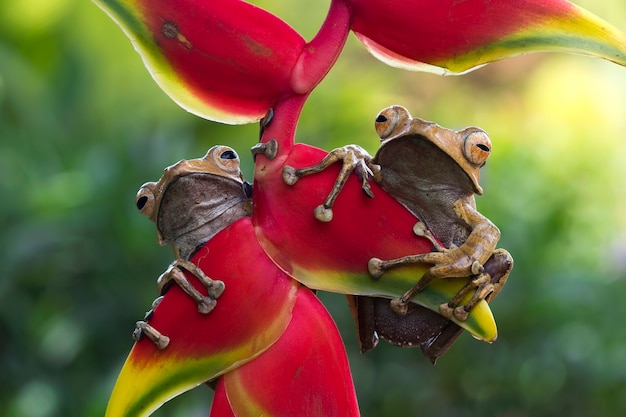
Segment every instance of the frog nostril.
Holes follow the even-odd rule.
[[[143,197],[138,198],[136,202],[137,209],[141,211],[145,206],[148,201],[148,198],[145,196],[141,196]]]

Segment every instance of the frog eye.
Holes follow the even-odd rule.
[[[238,157],[235,151],[231,150],[226,150],[220,154],[220,158],[228,160],[237,159]]]
[[[208,155],[219,169],[228,173],[238,174],[240,170],[240,162],[239,158],[237,154],[232,148],[225,146],[215,146],[209,150]]]
[[[152,218],[155,208],[155,196],[154,192],[156,187],[156,182],[148,182],[143,185],[139,190],[136,196],[136,206],[140,213],[148,218]]]
[[[466,159],[472,164],[478,166],[483,166],[490,154],[492,146],[488,134],[482,130],[475,128],[471,128],[465,133],[465,137],[463,147],[463,152]]]
[[[411,117],[407,110],[401,106],[391,106],[381,111],[375,120],[375,128],[377,133],[381,140],[385,139],[391,135],[395,131],[397,127],[404,125],[404,122],[408,121]]]

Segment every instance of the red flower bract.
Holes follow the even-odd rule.
[[[294,94],[291,84],[292,71],[305,43],[304,39],[282,20],[260,8],[239,0],[204,1],[200,0],[126,0],[122,1],[100,0],[99,4],[125,29],[157,83],[184,108],[215,120],[232,123],[239,123],[257,120],[283,96]]]
[[[288,24],[264,10],[240,0],[209,1],[205,0],[94,0],[118,23],[130,38],[157,82],[165,92],[184,108],[204,118],[229,123],[247,123],[260,119],[268,109],[291,96],[310,93],[332,67],[342,49],[351,28],[372,53],[387,63],[404,68],[445,73],[461,73],[496,60],[532,51],[564,51],[598,56],[626,65],[626,39],[622,33],[594,15],[564,0],[463,0],[332,0],[326,19],[314,38],[308,43]]]
[[[462,0],[416,0],[410,1],[388,0],[345,0],[351,5],[352,19],[352,29],[374,55],[392,65],[408,69],[425,70],[443,73],[460,73],[490,62],[522,53],[537,51],[559,51],[574,52],[599,56],[626,65],[626,38],[616,29],[584,10],[565,0]]]
[[[230,0],[208,3],[204,1],[187,1],[183,6],[179,0],[157,2],[152,1],[144,6],[144,15],[149,28],[166,59],[185,84],[193,87],[192,93],[203,100],[219,102],[226,112],[262,115],[281,95],[292,94],[290,83],[291,70],[304,44],[302,37],[284,22],[261,9],[240,1]],[[232,58],[236,50],[236,59]]]

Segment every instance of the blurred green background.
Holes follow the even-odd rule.
[[[378,147],[372,121],[379,110],[391,104],[403,104],[415,115],[450,127],[481,126],[490,133],[495,150],[483,173],[484,196],[478,198],[479,209],[502,229],[501,245],[512,253],[517,263],[507,285],[492,307],[499,324],[500,337],[492,346],[465,336],[433,367],[418,350],[394,348],[382,342],[374,352],[359,355],[349,312],[342,296],[321,294],[336,319],[347,344],[363,416],[512,416],[626,416],[626,68],[589,57],[535,54],[495,64],[461,77],[440,77],[388,68],[373,59],[352,36],[343,57],[310,99],[302,118],[299,140],[327,149],[356,141],[373,153]],[[132,344],[132,328],[156,296],[155,279],[173,259],[169,248],[158,247],[152,224],[134,211],[134,196],[142,182],[156,180],[164,167],[182,158],[199,157],[213,144],[229,144],[240,152],[248,179],[252,171],[249,149],[257,140],[257,126],[225,126],[196,118],[177,107],[156,87],[122,32],[92,2],[76,0],[25,0],[0,3],[0,302],[0,415],[14,417],[101,416],[121,365]],[[328,2],[260,2],[310,38],[323,19]],[[203,386],[170,402],[156,416],[207,416],[211,392]],[[626,31],[626,4],[621,0],[577,1]]]

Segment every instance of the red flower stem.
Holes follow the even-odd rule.
[[[306,44],[293,69],[291,79],[291,84],[294,91],[300,94],[308,93],[319,84],[335,63],[343,49],[350,30],[350,9],[343,0],[332,0],[324,23],[314,38]]]
[[[278,153],[276,158],[286,157],[291,151],[295,143],[295,135],[299,118],[303,107],[309,95],[308,94],[289,96],[277,103],[273,110],[272,119],[265,129],[260,141],[261,143],[265,143],[271,140],[275,140],[278,145]],[[256,161],[257,169],[260,162],[258,158],[265,157],[259,154]]]
[[[278,153],[277,157],[286,156],[294,146],[297,124],[303,107],[309,94],[322,80],[337,60],[344,46],[350,30],[350,9],[343,0],[332,0],[324,23],[314,38],[305,45],[293,69],[291,77],[292,88],[298,95],[288,96],[274,106],[272,120],[265,130],[260,142],[265,143],[271,140],[276,140],[278,144]]]

